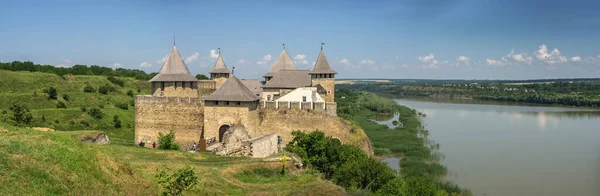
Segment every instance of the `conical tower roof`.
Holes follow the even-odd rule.
[[[226,65],[223,60],[221,55],[219,52],[219,55],[216,61],[214,66],[213,67],[209,72],[210,73],[230,73],[230,71],[226,66]]]
[[[230,76],[217,90],[210,95],[203,98],[203,100],[208,101],[238,101],[247,102],[259,100],[259,98],[249,89],[234,75]]]
[[[310,74],[335,74],[337,73],[333,70],[332,69],[328,62],[323,50],[321,50],[318,57],[314,67]]]
[[[270,71],[266,74],[263,76],[273,76],[273,73],[278,72],[282,70],[297,70],[295,63],[293,61],[285,49],[282,52],[272,65]]]
[[[150,80],[150,82],[175,81],[198,81],[195,77],[191,75],[185,63],[175,45],[174,44],[172,50],[167,57],[161,69],[157,75]]]

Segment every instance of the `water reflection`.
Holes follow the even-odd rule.
[[[413,108],[427,116],[423,119],[430,138],[441,145],[440,151],[444,156],[441,161],[448,169],[447,179],[472,190],[475,195],[598,195],[600,189],[600,154],[600,111],[591,109],[540,106],[528,106],[426,102],[410,100],[395,100],[401,104]]]
[[[400,114],[399,113],[395,113],[393,114],[377,114],[373,115],[372,120],[378,123],[379,124],[388,126],[388,127],[394,129],[392,128],[400,127],[402,126],[401,122],[399,122],[398,118]]]

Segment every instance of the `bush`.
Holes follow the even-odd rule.
[[[128,92],[127,90],[127,95],[131,97],[135,96],[134,95],[134,94],[133,90],[129,90]]]
[[[115,103],[115,107],[125,110],[128,110],[128,104],[126,103]]]
[[[80,109],[82,112],[86,112],[87,110],[88,109],[84,106],[81,106],[81,109]]]
[[[167,134],[159,133],[158,144],[158,148],[164,150],[179,150],[179,145],[175,143],[175,134],[173,131],[169,131],[171,132]]]
[[[97,119],[101,119],[103,118],[103,114],[100,109],[96,108],[93,108],[89,110],[88,113],[91,116]]]
[[[56,105],[57,108],[67,108],[67,107],[65,103],[61,101],[59,101]]]
[[[69,98],[70,97],[66,94],[63,94],[63,99],[66,101],[70,101]]]
[[[94,93],[96,92],[95,88],[89,85],[87,85],[86,87],[85,85],[83,92],[88,93]]]
[[[425,178],[420,178],[412,177],[408,178],[396,177],[395,179],[391,180],[380,189],[376,193],[376,195],[391,195],[404,196],[421,195],[442,196],[446,196],[449,194],[434,183],[434,182]]]
[[[57,99],[57,90],[53,87],[51,87],[46,91],[49,97],[49,99]]]
[[[117,90],[114,87],[108,84],[105,85],[101,86],[100,86],[98,90],[99,93],[104,94],[108,94],[110,92],[114,92]]]
[[[30,112],[30,111],[25,105],[17,104],[13,104],[8,108],[14,113],[13,116],[13,120],[18,123],[27,124],[27,125],[30,124],[30,123],[33,118],[33,117]]]
[[[121,128],[121,122],[118,115],[115,115],[113,119],[114,125],[114,127],[118,129],[119,128]]]
[[[107,77],[108,80],[114,84],[118,85],[122,87],[124,86],[124,81],[117,78],[113,76],[111,76]]]
[[[369,189],[373,191],[377,191],[383,186],[390,180],[396,177],[396,171],[391,168],[387,166],[387,164],[379,160],[376,160],[372,158],[364,158],[366,159],[351,160],[347,162],[337,169],[332,178],[337,184],[343,187],[348,188],[352,190],[359,189]]]
[[[141,89],[139,87],[137,90],[138,93],[141,93]]]
[[[185,167],[175,171],[171,171],[170,169],[166,168],[159,170],[158,171],[155,177],[158,178],[158,182],[162,187],[162,195],[166,196],[167,195],[182,195],[182,192],[189,189],[193,187],[198,183],[199,179],[195,174],[194,170],[189,166]]]

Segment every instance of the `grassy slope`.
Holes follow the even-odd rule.
[[[0,121],[9,121],[11,113],[8,109],[11,104],[16,103],[26,104],[35,118],[30,126],[43,127],[47,127],[59,130],[101,130],[106,131],[110,138],[118,138],[128,140],[133,140],[134,114],[134,107],[130,104],[128,110],[124,110],[114,106],[115,103],[123,103],[132,104],[133,98],[127,95],[127,91],[131,90],[137,94],[137,88],[142,89],[141,94],[149,94],[149,84],[145,81],[141,81],[130,78],[119,78],[125,81],[125,86],[121,87],[108,81],[106,76],[69,76],[61,77],[54,74],[35,72],[17,72],[0,70],[0,111],[7,111],[7,114],[0,114]],[[116,88],[118,92],[110,92],[106,95],[98,93],[84,93],[83,88],[88,84],[97,89],[101,85],[110,84]],[[100,120],[93,118],[85,112],[80,111],[83,105],[88,109],[95,107],[105,107],[101,110],[104,114],[104,118]],[[58,96],[58,100],[49,100],[47,94],[42,92],[50,87],[57,88]],[[122,123],[122,128],[118,129],[114,129],[113,116],[118,115]],[[58,101],[62,101],[68,105],[66,109],[55,108]],[[69,101],[63,100],[63,94],[69,95]],[[46,119],[44,122],[42,116]],[[89,126],[84,123],[87,122]]]
[[[282,164],[278,162],[264,162],[256,159],[227,157],[221,157],[206,153],[196,153],[155,150],[130,146],[110,145],[95,145],[79,143],[75,138],[79,135],[86,134],[90,132],[41,132],[0,124],[0,179],[0,183],[8,186],[0,186],[0,195],[13,194],[17,195],[30,194],[61,194],[73,193],[87,195],[112,195],[116,194],[139,195],[156,195],[159,190],[155,176],[157,169],[163,166],[175,169],[189,165],[193,167],[200,177],[201,181],[194,190],[187,192],[193,195],[286,195],[292,194],[305,195],[343,195],[343,189],[318,177],[302,171],[297,171],[289,166],[291,174],[286,176],[274,175],[265,175],[251,171],[257,168],[262,171],[267,170],[278,170]]]

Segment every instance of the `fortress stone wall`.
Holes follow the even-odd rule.
[[[175,132],[176,140],[182,147],[191,145],[195,142],[199,142],[202,127],[204,120],[204,108],[199,97],[165,97],[143,96],[135,96],[135,143],[142,141],[146,143],[146,147],[151,147],[152,142],[158,142],[158,133],[168,133],[172,130]]]
[[[337,110],[337,102],[298,102],[276,101],[261,101],[261,108],[267,108],[277,110],[289,110],[298,109],[305,110],[311,112],[316,112],[332,116],[337,116],[336,110]]]
[[[326,102],[334,102],[335,84],[334,85],[335,82],[333,78],[313,78],[312,81],[312,85],[315,86],[319,84],[329,92],[322,94],[320,94]]]

